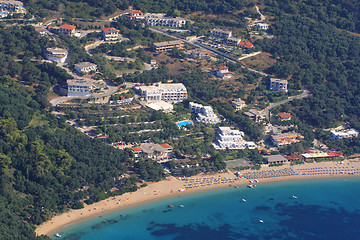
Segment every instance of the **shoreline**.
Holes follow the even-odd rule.
[[[112,197],[90,205],[84,204],[84,209],[71,210],[55,216],[51,219],[38,226],[35,231],[38,236],[43,234],[51,236],[58,231],[67,227],[72,224],[82,222],[102,215],[136,206],[145,204],[159,199],[163,199],[191,194],[199,192],[212,190],[220,188],[240,186],[249,184],[249,180],[241,177],[238,181],[230,182],[220,179],[218,184],[205,184],[202,186],[186,189],[185,186],[189,182],[183,179],[178,179],[174,177],[170,177],[165,180],[158,182],[149,183],[147,187],[141,188],[134,192]],[[308,179],[346,177],[359,176],[360,174],[342,174],[332,175],[327,174],[323,175],[296,175],[276,177],[266,178],[261,178],[256,184]],[[360,162],[353,162],[345,161],[345,163],[340,165],[336,162],[307,163],[291,167],[299,171],[306,168],[316,168],[345,166],[356,167],[360,170]],[[200,181],[211,178],[232,179],[238,178],[232,171],[224,173],[200,174],[186,179],[199,179]],[[274,171],[289,168],[289,165],[275,167],[265,167],[260,170],[250,170],[242,171],[243,174],[248,173],[256,173],[264,171]]]

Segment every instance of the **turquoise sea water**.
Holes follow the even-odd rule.
[[[246,188],[246,186],[232,187],[166,199],[116,212],[102,217],[89,220],[59,231],[63,239],[78,239],[85,240],[102,239],[106,240],[135,239],[149,240],[154,239],[166,240],[171,239],[197,239],[219,239],[223,240],[232,239],[291,239],[312,239],[316,240],[327,239],[360,239],[360,178],[356,177],[346,178],[320,179],[269,183],[260,183],[253,189]],[[169,209],[169,203],[175,206]]]

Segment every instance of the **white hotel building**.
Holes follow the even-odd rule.
[[[211,124],[216,124],[220,122],[219,118],[217,116],[214,112],[211,106],[204,106],[200,104],[192,102],[189,103],[189,108],[193,113],[197,114],[196,119],[196,121]]]
[[[146,101],[162,101],[174,103],[180,102],[187,98],[187,90],[185,86],[181,83],[170,83],[164,84],[162,83],[158,83],[151,86],[142,86],[138,88],[140,92],[141,98],[143,96]]]
[[[250,142],[246,141],[243,139],[244,135],[244,132],[237,130],[233,130],[229,127],[219,127],[219,128],[216,133],[216,139],[215,143],[219,149],[227,149],[225,148],[231,149],[243,149],[247,148],[252,149],[256,148],[256,144],[254,142]]]

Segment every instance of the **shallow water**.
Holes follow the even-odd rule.
[[[321,179],[268,183],[259,183],[257,187],[250,189],[243,186],[220,189],[172,198],[157,201],[113,213],[89,220],[59,231],[63,239],[79,239],[83,240],[104,239],[108,240],[119,239],[162,239],[166,240],[171,239],[208,239],[295,239],[360,239],[360,178],[356,177],[346,178]],[[169,208],[169,204],[173,204],[174,208]],[[242,199],[246,199],[245,203]]]

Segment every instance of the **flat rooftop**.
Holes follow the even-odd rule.
[[[173,41],[159,42],[152,44],[156,47],[165,47],[169,46],[178,45],[184,44],[183,41],[179,40],[175,40]]]

